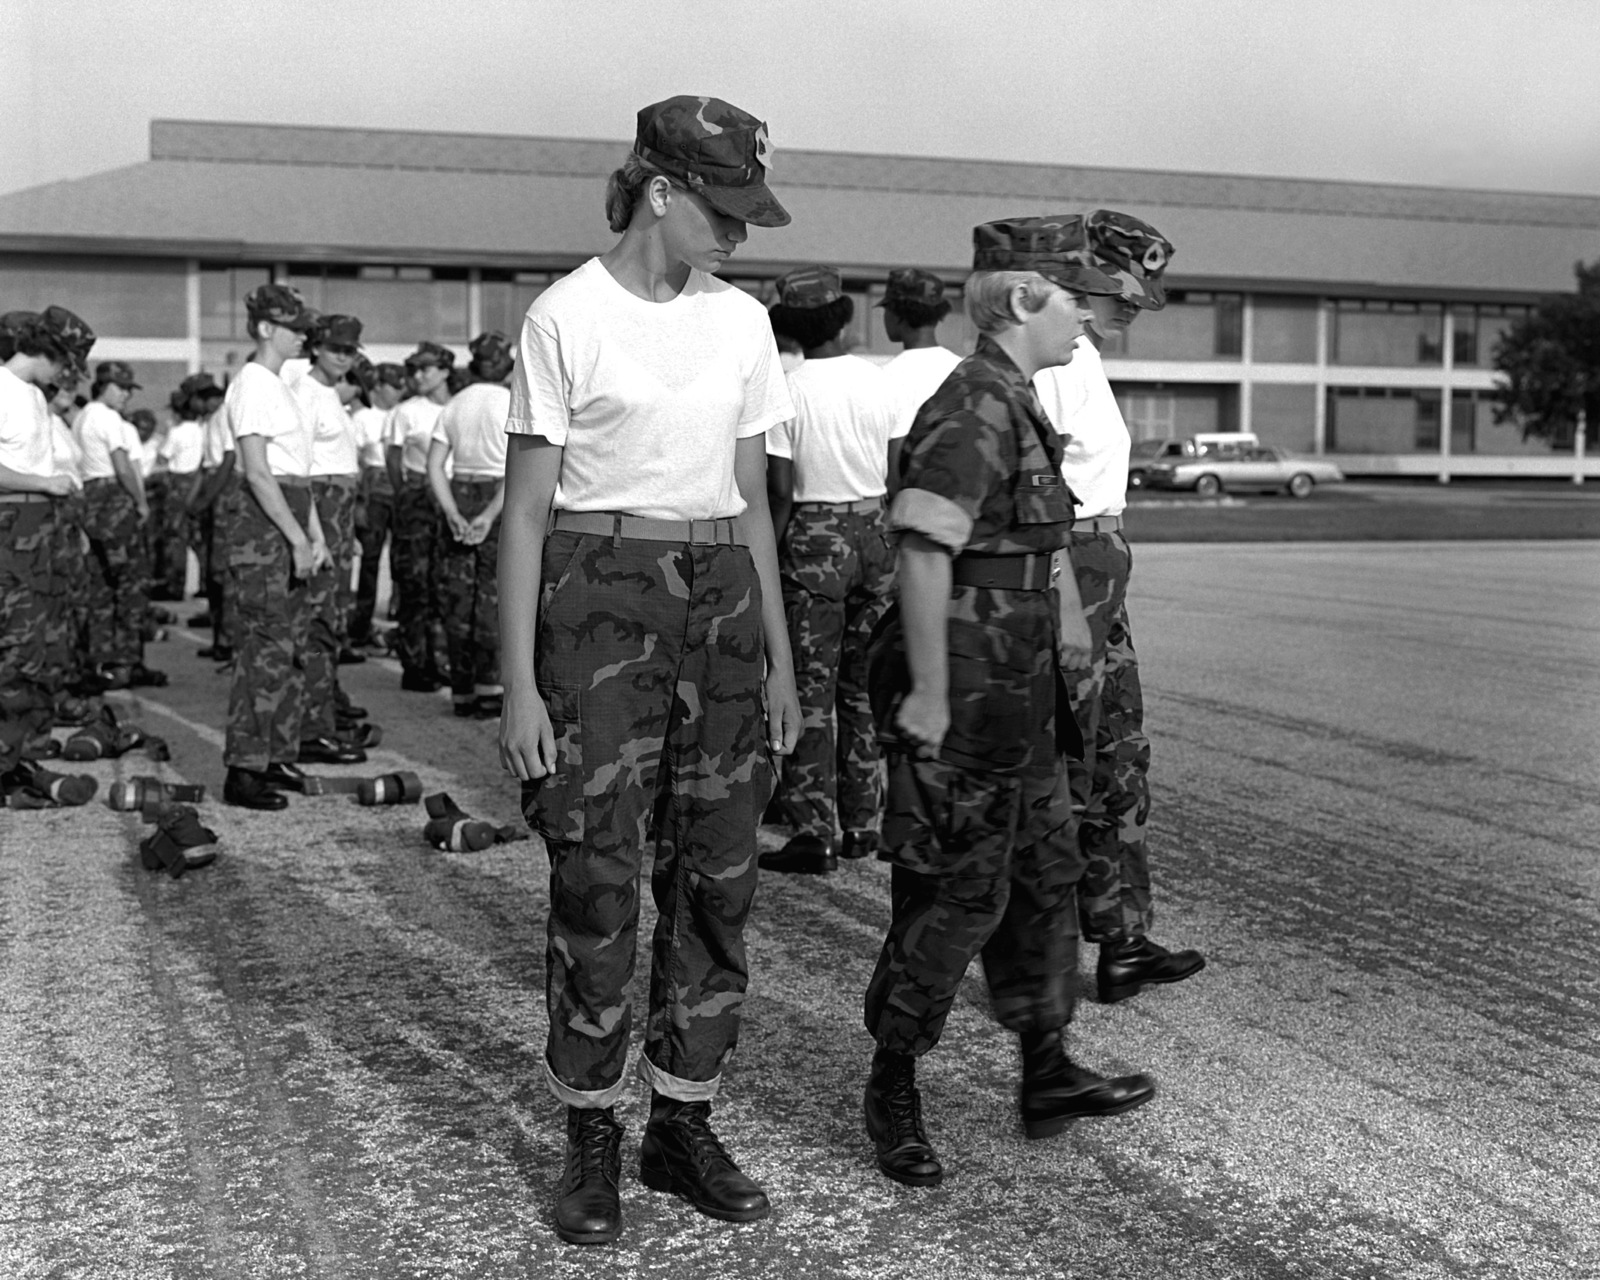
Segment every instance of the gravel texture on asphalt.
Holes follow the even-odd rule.
[[[829,878],[765,876],[749,932],[754,988],[716,1122],[730,1149],[773,1197],[769,1221],[733,1228],[641,1186],[634,1173],[646,1102],[635,1090],[623,1105],[625,1235],[610,1249],[562,1246],[548,1224],[563,1148],[561,1111],[542,1086],[545,862],[536,840],[455,856],[426,847],[420,806],[362,809],[347,797],[295,798],[283,815],[250,813],[217,804],[225,678],[194,657],[191,633],[150,648],[173,685],[114,701],[174,749],[166,766],[135,756],[87,765],[100,791],[85,809],[0,814],[0,1277],[50,1278],[817,1277],[1439,1278],[1600,1276],[1600,990],[1594,951],[1600,899],[1600,547],[1581,543],[1137,547],[1131,606],[1154,744],[1152,839],[1160,942],[1207,952],[1203,974],[1116,1006],[1080,1005],[1071,1050],[1101,1071],[1149,1070],[1159,1095],[1142,1110],[1027,1143],[1015,1116],[1016,1048],[988,1018],[976,968],[921,1075],[930,1129],[949,1171],[943,1187],[912,1191],[878,1175],[859,1118],[868,1052],[859,1003],[887,918],[887,868],[851,862]],[[404,768],[496,823],[516,818],[516,791],[497,767],[492,726],[452,718],[445,697],[400,694],[394,666],[377,660],[341,673],[386,736],[360,775]],[[217,864],[174,881],[138,868],[139,818],[105,807],[110,782],[150,771],[213,788],[202,817],[222,836]]]

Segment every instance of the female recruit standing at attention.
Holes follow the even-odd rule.
[[[304,706],[307,651],[311,618],[310,580],[330,559],[310,487],[314,434],[291,390],[279,376],[286,359],[298,353],[312,321],[298,292],[280,283],[258,286],[245,300],[249,333],[256,343],[255,355],[234,376],[225,402],[243,482],[222,494],[220,515],[228,533],[226,552],[237,631],[224,757],[227,768],[223,800],[242,807],[270,810],[287,806],[281,790],[303,790],[304,776],[297,767]]]
[[[711,1217],[746,1222],[768,1214],[767,1196],[730,1159],[709,1126],[709,1107],[735,1043],[748,970],[742,933],[756,884],[756,828],[772,787],[768,752],[787,754],[798,735],[799,714],[766,494],[765,431],[793,414],[766,313],[756,300],[713,276],[746,235],[746,225],[784,226],[790,219],[765,186],[766,126],[717,98],[682,96],[642,109],[633,152],[607,186],[607,220],[622,240],[548,289],[527,313],[512,390],[500,574],[503,679],[502,761],[523,783],[523,811],[550,854],[547,1084],[568,1107],[568,1159],[555,1210],[557,1234],[574,1243],[607,1243],[620,1233],[618,1100],[623,1092],[642,851],[648,835],[657,842],[651,888],[658,908],[647,1032],[638,1070],[653,1090],[639,1173],[647,1187],[678,1193]]]

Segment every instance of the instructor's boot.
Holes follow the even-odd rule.
[[[764,1191],[738,1168],[709,1126],[709,1101],[682,1102],[653,1093],[650,1118],[642,1140],[640,1178],[647,1187],[676,1194],[710,1217],[732,1222],[750,1222],[766,1217],[771,1209]]]
[[[875,1051],[865,1093],[864,1110],[867,1133],[874,1145],[878,1166],[887,1177],[909,1186],[935,1186],[942,1180],[942,1164],[928,1140],[922,1121],[920,1095],[915,1083],[915,1057],[879,1049]]]
[[[618,1239],[622,1224],[619,1190],[621,1125],[615,1120],[613,1109],[568,1107],[566,1170],[559,1188],[555,1211],[555,1228],[561,1239],[574,1244],[607,1244]]]
[[[1023,1033],[1020,1038],[1023,1061],[1020,1107],[1026,1138],[1037,1139],[1056,1135],[1076,1118],[1117,1115],[1142,1105],[1155,1094],[1154,1082],[1144,1074],[1107,1078],[1074,1063],[1065,1053],[1060,1029],[1047,1032]]]
[[[1098,995],[1101,1003],[1114,1003],[1137,995],[1144,985],[1172,983],[1184,980],[1205,968],[1205,957],[1197,950],[1170,951],[1144,937],[1107,938],[1100,944],[1096,975]]]

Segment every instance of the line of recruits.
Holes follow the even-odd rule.
[[[289,286],[269,283],[246,297],[248,330],[256,346],[210,419],[218,455],[207,505],[215,510],[209,556],[215,655],[234,660],[224,761],[228,768],[224,799],[252,809],[282,809],[290,792],[305,790],[304,763],[359,763],[382,734],[341,691],[337,666],[361,659],[354,647],[372,643],[379,559],[389,540],[399,622],[396,636],[404,689],[433,693],[447,667],[457,715],[493,719],[500,711],[497,598],[498,515],[503,497],[506,418],[512,357],[506,337],[491,331],[472,340],[468,367],[456,371],[450,349],[424,341],[403,365],[371,363],[361,356],[362,322],[351,315],[315,313]]]
[[[458,714],[489,719],[499,715],[496,565],[511,352],[504,335],[489,332],[472,341],[470,365],[457,371],[450,350],[424,342],[405,365],[372,364],[360,355],[361,322],[353,316],[316,314],[287,286],[268,284],[246,301],[255,352],[225,390],[206,372],[187,377],[170,399],[174,421],[158,439],[154,414],[123,411],[139,385],[128,363],[98,364],[87,400],[73,400],[95,338],[87,324],[62,307],[0,316],[4,421],[0,438],[0,540],[6,547],[0,656],[0,770],[6,789],[29,788],[39,761],[56,749],[48,730],[96,717],[105,690],[167,682],[143,662],[143,642],[153,634],[150,598],[182,599],[190,544],[198,554],[214,642],[199,654],[232,665],[224,800],[253,809],[279,809],[305,784],[302,763],[359,763],[382,735],[338,685],[338,664],[362,659],[352,646],[375,641],[372,623],[383,541],[393,536],[405,688],[435,691],[447,667]],[[357,540],[362,550],[359,585],[350,589]]]
[[[995,1017],[1021,1041],[1021,1120],[1028,1138],[1049,1137],[1075,1118],[1123,1113],[1154,1096],[1148,1076],[1102,1077],[1067,1056],[1080,930],[1099,944],[1098,991],[1109,1001],[1198,972],[1204,957],[1153,943],[1146,844],[1148,747],[1124,596],[1131,562],[1121,520],[1130,439],[1098,359],[1098,343],[1165,299],[1160,280],[1173,248],[1153,227],[1120,212],[1021,218],[979,225],[964,304],[981,337],[967,359],[938,348],[935,329],[950,308],[936,275],[894,271],[884,303],[886,330],[906,349],[881,371],[844,349],[852,307],[831,267],[805,267],[782,278],[772,311],[716,275],[753,226],[782,227],[791,220],[766,184],[772,148],[765,123],[717,98],[680,96],[641,109],[634,147],[605,193],[614,246],[548,288],[525,317],[511,393],[501,570],[502,764],[522,782],[523,812],[549,854],[546,1084],[567,1109],[567,1157],[553,1212],[558,1236],[579,1245],[614,1241],[621,1230],[619,1100],[624,1090],[644,846],[655,846],[650,885],[658,911],[640,1075],[652,1092],[639,1178],[724,1221],[752,1221],[770,1212],[765,1191],[734,1162],[710,1123],[749,977],[743,934],[758,871],[829,873],[841,854],[891,862],[891,923],[863,1002],[874,1047],[864,1098],[864,1123],[882,1173],[909,1186],[935,1185],[944,1171],[924,1124],[914,1062],[935,1046],[968,964],[982,956]],[[764,811],[794,832],[783,849],[757,859],[756,832]]]

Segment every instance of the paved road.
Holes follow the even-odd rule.
[[[1013,1117],[1014,1049],[986,1018],[972,980],[923,1076],[932,1128],[951,1174],[940,1190],[912,1192],[877,1176],[856,1118],[867,1046],[858,1001],[886,916],[885,868],[853,866],[824,881],[766,880],[751,931],[757,980],[720,1120],[731,1147],[774,1195],[770,1222],[729,1229],[625,1179],[626,1235],[617,1249],[577,1251],[555,1244],[546,1221],[561,1149],[558,1110],[540,1086],[543,864],[534,843],[442,856],[422,846],[418,810],[363,810],[336,798],[298,802],[286,819],[206,806],[226,848],[215,868],[172,883],[131,863],[138,821],[103,808],[0,816],[0,1274],[9,1277],[372,1277],[1119,1276],[1190,1280],[1293,1277],[1600,1277],[1600,990],[1594,955],[1600,893],[1600,549],[1591,543],[1141,547],[1133,594],[1156,752],[1154,835],[1161,940],[1206,949],[1211,966],[1192,982],[1078,1016],[1075,1052],[1099,1068],[1152,1070],[1162,1093],[1143,1111],[1026,1144]],[[494,771],[488,728],[451,719],[443,699],[398,694],[392,669],[347,668],[348,684],[390,732],[375,767],[413,767],[483,816],[514,817],[513,795]],[[176,752],[168,774],[217,785],[223,682],[178,638],[156,648],[175,686],[129,704]],[[150,767],[130,759],[92,766],[104,784]],[[631,1148],[644,1117],[637,1096],[624,1106]]]

